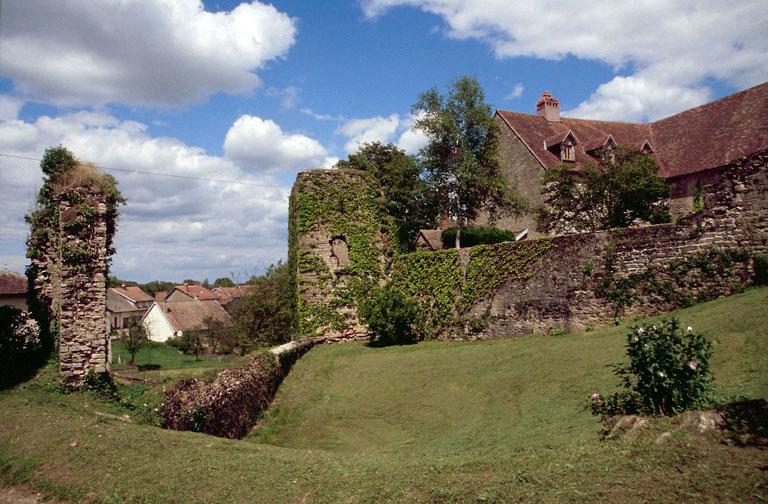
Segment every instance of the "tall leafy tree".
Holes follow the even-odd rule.
[[[525,203],[508,184],[500,169],[497,151],[498,143],[498,128],[493,119],[493,108],[485,102],[484,91],[475,77],[463,76],[452,83],[445,95],[433,88],[420,95],[418,101],[412,108],[412,113],[418,117],[414,127],[424,133],[430,141],[420,154],[428,175],[428,181],[441,194],[441,202],[455,219],[457,229],[456,238],[456,248],[460,247],[462,229],[483,211],[488,212],[492,219],[500,212],[519,214],[525,209]]]
[[[597,165],[589,165],[580,173],[565,164],[547,171],[543,176],[545,204],[538,212],[537,227],[541,232],[591,231],[626,227],[637,221],[656,224],[670,221],[668,202],[672,187],[670,183],[658,176],[658,166],[653,158],[631,147],[622,146],[602,152]]]
[[[229,346],[233,348],[237,347],[244,354],[256,348],[275,345],[290,340],[291,330],[291,313],[290,309],[291,295],[289,287],[289,270],[287,265],[280,261],[275,265],[271,265],[263,276],[253,278],[249,283],[253,286],[249,294],[237,301],[231,312],[233,324]]]
[[[435,222],[437,211],[437,203],[436,194],[430,188],[422,177],[423,170],[415,158],[393,144],[384,145],[379,142],[363,143],[357,153],[350,154],[348,160],[341,160],[336,164],[339,169],[355,169],[370,172],[378,181],[382,189],[384,199],[383,210],[391,219],[395,232],[395,236],[402,250],[412,249],[419,230],[432,227]]]

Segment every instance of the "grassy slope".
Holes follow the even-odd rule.
[[[399,501],[444,502],[506,502],[519,499],[548,502],[619,501],[748,501],[768,497],[767,451],[693,440],[677,433],[668,444],[657,448],[650,439],[633,442],[598,442],[599,422],[581,407],[594,390],[608,392],[615,380],[605,365],[622,359],[625,328],[605,328],[584,334],[477,343],[427,343],[409,347],[373,349],[357,344],[318,347],[301,359],[282,386],[277,401],[251,442],[237,442],[122,423],[93,416],[92,410],[105,411],[109,408],[86,396],[63,396],[47,392],[34,383],[0,394],[0,479],[25,482],[33,487],[70,498],[109,502],[366,502]],[[760,289],[679,312],[682,322],[720,341],[716,346],[713,366],[722,394],[768,398],[768,289]],[[653,429],[663,430],[670,422],[662,422]]]

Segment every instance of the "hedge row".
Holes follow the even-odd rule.
[[[510,241],[515,241],[516,233],[511,231],[488,227],[480,226],[462,228],[461,239],[461,248],[484,244],[492,244]],[[444,248],[455,248],[456,231],[456,227],[450,227],[443,230],[441,234],[441,238]]]
[[[182,431],[189,430],[232,439],[242,439],[255,424],[260,413],[268,407],[283,377],[284,373],[271,353],[265,352],[252,357],[245,367],[224,370],[212,381],[203,381],[193,378],[172,387],[166,394],[164,427]]]

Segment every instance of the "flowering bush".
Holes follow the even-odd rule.
[[[711,343],[699,333],[695,333],[691,327],[681,328],[678,319],[671,318],[656,324],[648,324],[633,327],[627,335],[627,353],[631,362],[614,365],[614,373],[622,379],[624,390],[604,398],[595,392],[590,399],[590,406],[594,415],[634,414],[667,415],[674,414],[697,407],[711,399],[713,377],[709,368],[709,359],[712,354]]]

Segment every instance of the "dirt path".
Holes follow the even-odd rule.
[[[60,501],[44,500],[39,493],[33,491],[25,487],[19,486],[5,486],[0,488],[0,504],[64,504]]]

